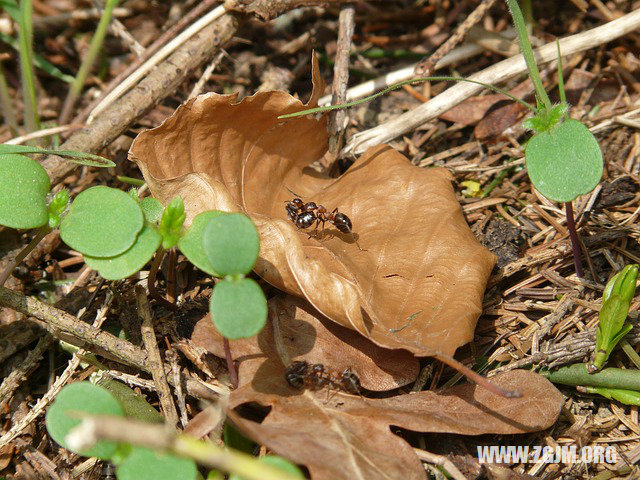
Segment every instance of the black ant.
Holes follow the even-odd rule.
[[[332,386],[351,394],[360,394],[361,387],[359,377],[348,368],[341,373],[337,373],[330,370],[321,364],[310,364],[305,361],[294,361],[287,369],[285,373],[285,378],[290,386],[298,389],[305,388],[311,390],[319,390],[328,386]]]
[[[315,221],[315,232],[316,234],[321,223],[324,231],[326,221],[335,226],[340,232],[350,234],[359,249],[362,250],[352,231],[352,222],[346,214],[339,212],[337,207],[330,213],[323,205],[318,205],[314,202],[310,202],[304,203],[301,199],[296,197],[292,200],[287,202],[285,208],[289,217],[299,229],[305,229],[311,227]]]

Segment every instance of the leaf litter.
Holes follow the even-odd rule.
[[[314,61],[312,98],[305,105],[285,92],[261,92],[238,101],[235,95],[204,94],[184,104],[159,127],[139,134],[131,148],[129,157],[138,164],[153,195],[165,204],[178,194],[184,198],[188,221],[204,210],[240,211],[250,216],[258,228],[261,242],[256,274],[291,296],[272,299],[269,305],[270,321],[259,337],[231,342],[231,350],[239,368],[240,387],[231,393],[228,413],[232,421],[254,440],[308,468],[314,478],[424,478],[424,469],[409,444],[391,432],[391,426],[422,432],[444,432],[470,435],[524,433],[548,428],[557,418],[564,399],[549,381],[532,372],[518,371],[494,377],[494,383],[522,394],[519,399],[506,399],[470,383],[439,392],[427,391],[409,394],[397,389],[416,380],[419,367],[415,356],[453,355],[457,348],[471,340],[480,311],[485,287],[496,257],[476,241],[465,220],[451,184],[452,175],[443,168],[422,169],[411,165],[404,156],[386,144],[369,149],[339,178],[326,177],[312,167],[327,153],[326,117],[304,117],[282,122],[277,117],[315,104],[322,89],[318,69]],[[286,368],[295,360],[321,364],[337,373],[348,368],[356,374],[364,391],[387,392],[384,398],[370,398],[334,390],[333,385],[314,391],[293,389],[285,379]],[[352,236],[329,226],[315,233],[298,229],[289,219],[284,205],[295,197],[346,213],[353,223]],[[222,339],[206,316],[197,324],[192,339],[196,345],[224,358]],[[240,415],[246,404],[267,407],[270,411],[260,423]]]
[[[404,156],[385,144],[368,150],[344,175],[336,179],[320,175],[311,165],[327,153],[326,119],[304,118],[280,122],[276,116],[301,109],[305,106],[286,92],[261,92],[237,102],[234,95],[206,94],[186,103],[159,127],[139,134],[129,153],[141,169],[152,193],[164,203],[178,194],[183,196],[189,219],[207,209],[245,212],[254,220],[260,233],[261,247],[256,273],[279,289],[307,299],[322,314],[388,348],[404,348],[421,357],[440,352],[451,356],[459,346],[470,341],[481,310],[484,289],[496,258],[476,241],[465,220],[451,184],[452,177],[444,168],[422,169],[411,165]],[[364,250],[360,250],[351,236],[329,227],[310,238],[308,230],[299,230],[287,217],[285,202],[298,195],[305,201],[312,201],[347,214],[353,223],[353,235]],[[318,95],[319,73],[314,69],[315,90],[308,105],[314,105]]]
[[[269,323],[257,337],[232,342],[232,352],[239,368],[239,388],[231,392],[229,399],[229,417],[245,434],[279,454],[308,467],[314,479],[337,478],[423,478],[424,471],[417,456],[406,441],[392,432],[391,426],[418,432],[454,433],[466,435],[523,433],[545,429],[554,424],[564,403],[561,393],[545,378],[529,371],[515,370],[491,379],[504,388],[520,390],[523,395],[517,399],[505,399],[473,384],[463,384],[437,392],[427,391],[409,393],[395,388],[413,382],[417,373],[415,358],[404,350],[384,350],[344,327],[337,326],[319,314],[304,300],[291,296],[278,296],[269,301]],[[363,388],[362,395],[349,394],[330,386],[317,390],[301,390],[291,387],[285,379],[286,363],[295,360],[323,363],[327,367],[339,372],[348,367],[359,376]],[[196,323],[191,339],[197,345],[219,356],[224,356],[222,338],[206,316]],[[255,404],[265,407],[269,413],[257,422]],[[371,391],[397,389],[380,397]],[[278,324],[279,338],[274,334],[274,324]]]

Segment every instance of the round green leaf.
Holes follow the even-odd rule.
[[[162,217],[164,207],[161,202],[156,199],[152,197],[146,197],[140,201],[140,205],[147,221],[155,225],[158,225]]]
[[[574,119],[568,119],[548,132],[538,133],[529,140],[525,152],[528,174],[536,189],[548,199],[559,202],[569,202],[581,195],[591,192],[597,185],[601,178],[603,171],[603,161],[601,149],[596,139],[586,126]]]
[[[103,186],[97,186],[88,189],[79,194],[73,202],[66,217],[62,221],[60,228],[61,237],[65,243],[81,253],[94,257],[112,257],[123,253],[133,245],[144,226],[144,216],[140,207],[126,192]]]
[[[212,219],[224,214],[224,212],[218,211],[206,211],[197,215],[193,220],[191,226],[187,229],[179,240],[177,245],[180,250],[189,260],[193,264],[201,270],[213,276],[221,276],[214,268],[205,253],[203,242],[204,229]]]
[[[133,447],[130,454],[116,467],[117,480],[196,480],[198,473],[196,465],[193,460],[179,457],[149,449],[140,447]]]
[[[203,235],[203,246],[206,255],[214,269],[222,275],[231,275],[246,274],[250,272],[258,256],[259,250],[259,237],[255,226],[249,218],[239,213],[233,213],[212,218],[206,226]]]
[[[275,455],[266,455],[259,458],[259,462],[267,464],[293,476],[297,478],[304,479],[304,475],[300,469],[295,465],[289,461],[279,456]],[[229,477],[229,480],[244,480],[244,477],[234,474]]]
[[[41,227],[48,222],[48,214],[46,200],[50,187],[50,180],[45,170],[35,161],[22,155],[14,154],[1,154],[0,159],[0,225],[18,229],[28,229]]]
[[[123,408],[110,392],[99,386],[84,381],[70,384],[66,386],[61,390],[48,410],[46,416],[46,426],[50,436],[59,444],[65,448],[85,456],[94,456],[104,459],[109,459],[117,449],[117,444],[112,442],[100,441],[90,449],[81,451],[71,450],[65,443],[65,438],[70,431],[81,423],[81,418],[69,414],[73,412],[82,412],[90,414],[124,416]]]
[[[253,279],[242,278],[237,280],[227,279],[219,282],[214,289],[210,301],[210,310],[212,321],[220,333],[225,337],[231,339],[247,338],[258,334],[264,326],[267,318],[267,303],[263,291]]]
[[[88,255],[84,256],[86,264],[91,268],[98,271],[102,277],[108,280],[116,280],[128,277],[132,275],[138,271],[149,261],[160,244],[162,236],[151,226],[147,223],[138,236],[134,244],[122,254],[111,257],[92,257]]]

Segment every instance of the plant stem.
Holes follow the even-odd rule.
[[[433,355],[433,357],[445,364],[453,368],[472,381],[494,394],[506,398],[517,398],[521,397],[521,393],[515,390],[507,390],[493,383],[485,377],[480,375],[452,357],[441,353]]]
[[[32,24],[32,0],[21,0],[19,3],[20,12],[19,33],[19,48],[21,72],[21,78],[24,108],[24,119],[25,127],[27,134],[40,129],[40,122],[37,110],[37,103],[34,72],[33,67],[33,56],[32,41],[33,37]]]
[[[164,298],[156,288],[156,277],[165,252],[164,248],[161,245],[156,252],[152,265],[150,269],[147,281],[148,288],[150,296],[163,306],[168,309],[173,311],[177,310],[177,306]]]
[[[532,48],[529,39],[525,22],[521,11],[516,0],[506,0],[513,19],[515,28],[520,42],[521,51],[527,65],[530,78],[535,88],[537,96],[544,106],[547,111],[551,110],[552,105],[550,100],[542,83],[539,70],[534,57]]]
[[[39,229],[37,234],[25,248],[17,254],[15,258],[11,261],[0,275],[0,286],[3,286],[6,281],[12,273],[15,268],[31,253],[44,237],[49,233],[50,229],[47,224]]]
[[[234,362],[230,348],[230,344],[229,340],[225,337],[223,337],[223,343],[225,355],[226,360],[229,372],[230,380],[234,389],[237,389],[239,383],[237,371]]]
[[[572,202],[566,202],[565,205],[567,221],[567,228],[570,236],[572,248],[575,270],[578,277],[583,278],[584,276],[584,272],[582,266],[582,260],[580,250],[580,245],[576,227],[572,205]]]
[[[552,372],[540,372],[553,382],[573,386],[589,386],[640,391],[640,371],[633,369],[605,368],[599,372],[591,374],[587,371],[586,364],[580,363],[564,367]]]
[[[73,108],[82,90],[90,69],[93,65],[98,54],[102,46],[112,15],[114,9],[117,5],[119,0],[107,0],[102,14],[86,55],[82,62],[65,100],[60,117],[59,123],[66,124],[71,116]]]

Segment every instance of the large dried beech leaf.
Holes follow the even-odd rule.
[[[189,219],[207,209],[246,212],[256,223],[261,239],[260,255],[255,271],[267,281],[286,292],[305,297],[323,315],[366,336],[384,348],[406,348],[417,355],[453,354],[457,347],[471,340],[481,308],[482,295],[495,258],[475,240],[465,221],[451,185],[449,173],[443,169],[422,169],[411,165],[405,157],[385,144],[369,150],[340,178],[328,178],[308,167],[327,153],[326,118],[299,118],[281,122],[276,116],[305,108],[301,102],[283,91],[257,93],[238,102],[235,95],[204,94],[185,103],[159,127],[139,134],[130,150],[131,158],[138,163],[153,195],[165,203],[177,194],[183,196]],[[355,238],[364,249],[360,252],[352,237],[329,226],[316,237],[309,238],[307,232],[297,230],[285,213],[284,202],[293,198],[293,193],[326,206],[330,211],[337,207],[352,219]],[[314,104],[321,90],[316,88],[309,104]]]
[[[389,429],[394,426],[414,431],[464,434],[468,435],[524,433],[548,428],[555,423],[563,403],[563,396],[548,380],[530,371],[516,370],[495,376],[491,380],[506,389],[521,391],[522,398],[506,399],[473,384],[466,384],[450,388],[438,393],[427,391],[376,399],[332,391],[299,391],[289,386],[284,377],[284,368],[277,357],[253,358],[240,365],[240,387],[231,393],[229,414],[234,423],[251,438],[293,461],[307,466],[314,480],[348,478],[424,479],[424,471],[411,446]],[[256,403],[271,409],[261,423],[240,413],[239,406]]]
[[[350,368],[358,375],[363,387],[369,390],[389,390],[406,385],[416,379],[419,368],[417,359],[406,350],[390,350],[379,347],[354,331],[333,323],[319,314],[304,300],[291,296],[278,296],[269,300],[269,320],[266,326],[257,337],[231,341],[231,351],[235,362],[240,365],[257,357],[275,356],[275,344],[279,345],[280,351],[278,355],[285,364],[295,360],[304,360],[310,363],[322,363],[338,371]],[[196,323],[191,339],[195,344],[219,357],[224,358],[223,340],[211,321],[208,314]],[[274,340],[274,322],[279,327],[279,343]]]

